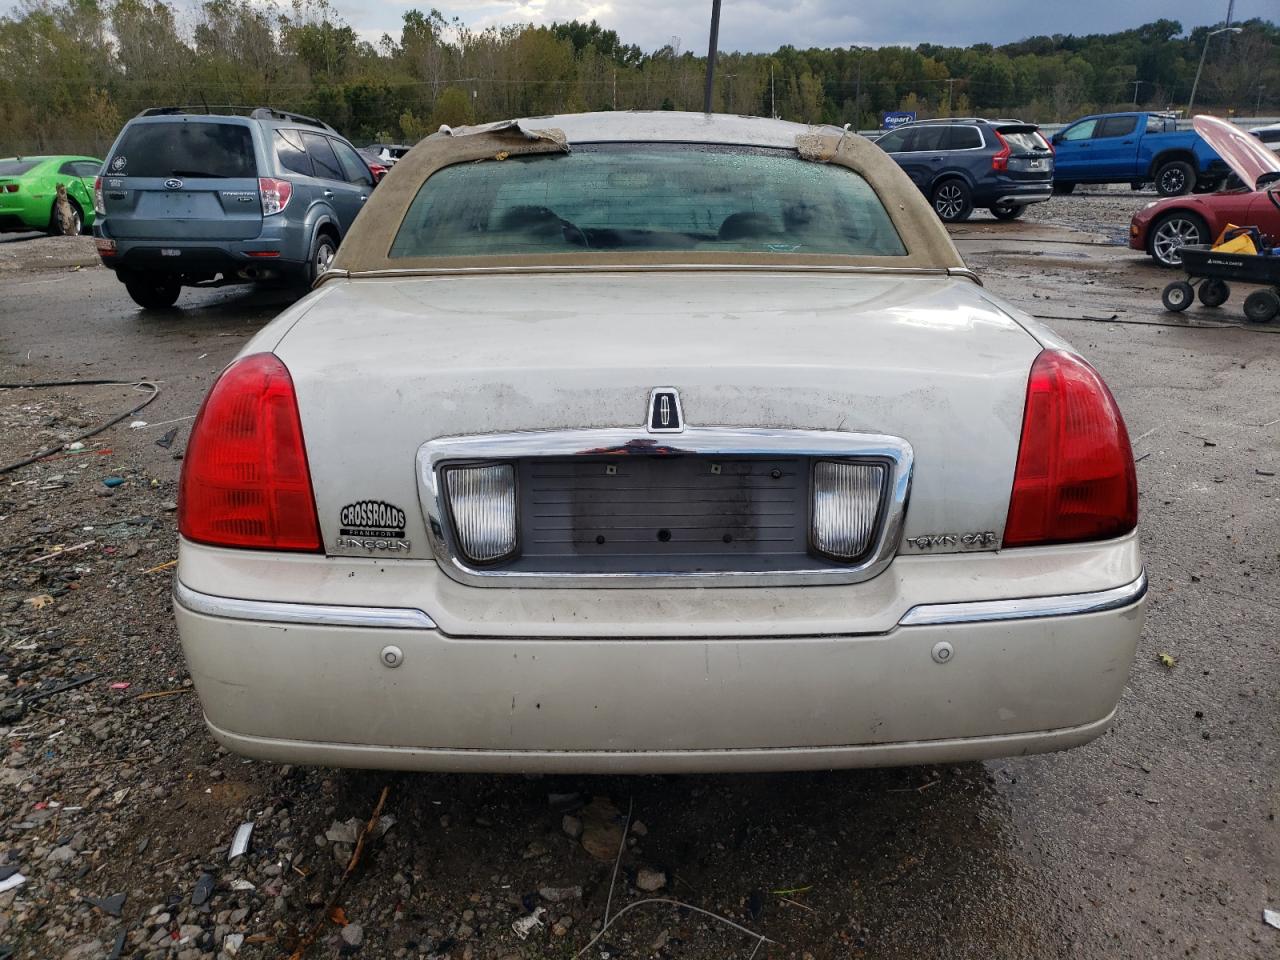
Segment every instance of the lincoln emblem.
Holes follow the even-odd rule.
[[[652,433],[675,433],[682,432],[684,428],[682,412],[678,391],[673,387],[658,387],[651,392],[649,407],[648,430]]]

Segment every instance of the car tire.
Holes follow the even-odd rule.
[[[952,178],[943,181],[934,188],[931,201],[937,215],[946,223],[956,223],[966,221],[972,212],[973,207],[971,190],[963,180]]]
[[[1161,196],[1171,196],[1182,195],[1192,192],[1196,185],[1196,173],[1191,164],[1180,160],[1173,160],[1162,164],[1158,169],[1154,178],[1157,191]]]
[[[72,198],[67,198],[73,217],[73,231],[71,235],[79,236],[85,234],[84,214],[78,203]],[[62,236],[63,234],[59,220],[56,201],[51,209],[50,222],[46,232],[51,236]]]
[[[1273,290],[1259,290],[1251,293],[1246,298],[1243,305],[1243,311],[1246,319],[1252,323],[1267,323],[1280,313],[1280,297]]]
[[[1147,244],[1148,252],[1157,263],[1166,267],[1178,267],[1182,264],[1179,251],[1182,246],[1194,244],[1206,244],[1210,241],[1207,223],[1199,215],[1184,211],[1173,211],[1155,220],[1150,227]]]
[[[1027,205],[1021,204],[1010,204],[991,206],[990,211],[995,218],[1002,221],[1010,221],[1018,219],[1025,211]]]
[[[168,277],[144,276],[129,277],[125,282],[126,289],[132,299],[142,308],[150,310],[161,310],[170,308],[176,303],[181,291],[181,283]]]
[[[1161,299],[1164,306],[1169,312],[1180,312],[1185,310],[1195,301],[1195,292],[1190,283],[1183,281],[1176,281],[1167,285],[1162,292]]]
[[[1052,193],[1059,195],[1069,195],[1075,190],[1076,184],[1072,182],[1063,182],[1055,181],[1052,186]]]
[[[337,239],[327,230],[318,231],[312,243],[305,270],[305,282],[308,287],[312,286],[320,275],[326,270],[336,254],[338,243]]]
[[[1230,286],[1225,282],[1218,279],[1208,279],[1201,284],[1198,290],[1198,297],[1202,305],[1212,308],[1222,306],[1230,297]]]

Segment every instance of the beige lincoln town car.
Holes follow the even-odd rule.
[[[1146,582],[1136,534],[1137,492],[1130,444],[1117,404],[1093,367],[1050,332],[981,287],[916,187],[877,146],[845,130],[731,116],[627,112],[557,116],[441,131],[418,144],[378,187],[316,289],[258,333],[214,384],[195,423],[182,474],[175,617],[208,725],[217,741],[246,756],[297,763],[445,771],[654,772],[806,769],[958,761],[1069,748],[1099,736],[1113,720],[1140,633]]]

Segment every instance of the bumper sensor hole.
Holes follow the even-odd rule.
[[[671,531],[666,528],[658,529],[657,538],[660,542],[666,543],[670,541],[672,537]]]

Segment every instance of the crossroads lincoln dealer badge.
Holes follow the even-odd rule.
[[[336,546],[340,549],[361,549],[375,551],[408,551],[411,543],[405,538],[406,526],[406,515],[402,509],[382,501],[366,500],[344,506],[340,513],[340,528]]]

